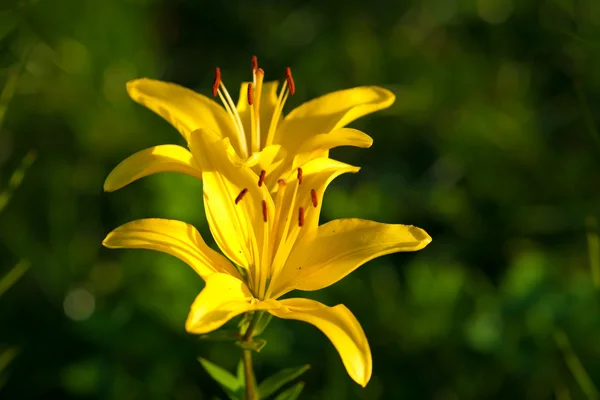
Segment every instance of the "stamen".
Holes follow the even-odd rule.
[[[221,75],[220,68],[218,67],[215,68],[214,79],[212,89],[212,93],[214,97],[216,97],[218,92],[219,87],[221,80]]]
[[[286,179],[278,179],[278,188],[275,197],[275,213],[273,221],[273,225],[271,231],[274,234],[271,238],[271,244],[270,253],[274,257],[277,251],[281,236],[284,232],[280,228],[284,227],[287,221],[283,221],[282,214],[282,206],[286,190]],[[292,209],[285,209],[285,216]],[[271,276],[271,270],[268,276]],[[272,262],[271,265],[272,268]]]
[[[255,71],[258,67],[258,63],[257,56],[252,56],[252,70]]]
[[[247,99],[248,97],[248,104],[251,105],[253,104],[253,99],[252,92],[253,84],[251,83],[249,83],[248,86]]]
[[[259,177],[258,185],[260,188],[263,184],[266,176],[266,171],[264,170],[262,170]]]
[[[267,202],[264,200],[262,200],[262,206],[263,216],[264,222],[267,222],[268,217],[267,208]]]
[[[299,207],[299,218],[298,223],[299,221],[299,225],[301,228],[304,224],[304,209],[303,207]]]
[[[291,95],[294,95],[295,91],[295,84],[292,76],[291,69],[290,67],[286,67],[285,74],[289,89],[289,91]]]
[[[235,204],[238,204],[246,194],[248,192],[248,188],[244,188],[239,194],[236,198],[235,200]]]
[[[318,201],[317,194],[315,189],[311,189],[311,193],[312,203],[315,208],[318,206]]]
[[[302,168],[298,168],[297,178],[300,185],[301,184],[302,184],[303,177],[303,173]]]
[[[215,81],[213,85],[213,93],[217,93],[221,99],[226,110],[232,120],[232,122],[236,128],[237,137],[242,154],[243,157],[248,157],[248,151],[245,132],[243,125],[235,104],[221,79],[220,68],[215,68]]]
[[[278,123],[280,119],[283,108],[288,96],[288,81],[284,81],[276,104],[274,110],[269,127],[265,146],[268,146],[272,144]]]

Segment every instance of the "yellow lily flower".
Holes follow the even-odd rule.
[[[396,100],[393,93],[381,87],[365,86],[330,93],[300,105],[283,118],[283,108],[289,95],[295,93],[295,85],[290,69],[286,69],[286,78],[278,94],[278,81],[263,83],[264,73],[253,56],[252,69],[254,81],[242,83],[237,106],[233,101],[222,79],[220,69],[216,69],[212,95],[219,96],[223,106],[205,96],[175,84],[149,79],[139,79],[127,83],[127,90],[132,99],[155,112],[173,125],[189,143],[194,131],[201,129],[212,131],[222,138],[229,138],[235,151],[232,155],[237,161],[253,168],[257,174],[265,169],[267,187],[272,190],[276,189],[277,181],[299,165],[318,157],[327,157],[329,149],[339,146],[371,147],[372,138],[359,130],[344,128],[347,124],[364,115],[389,107]],[[159,172],[177,171],[199,177],[201,173],[187,150],[171,145],[162,145],[143,150],[131,156],[116,167],[106,180],[104,187],[105,191],[114,191],[143,176]]]
[[[102,243],[108,248],[136,248],[151,249],[169,253],[190,265],[205,281],[206,285],[193,303],[185,326],[189,333],[202,334],[215,330],[237,315],[258,310],[266,311],[279,318],[305,321],[320,329],[331,341],[339,353],[348,373],[359,385],[366,386],[372,371],[371,353],[364,331],[355,317],[343,304],[329,307],[317,301],[301,298],[278,299],[294,289],[311,291],[324,288],[338,281],[369,260],[390,253],[423,249],[432,240],[426,232],[414,226],[385,224],[359,219],[340,219],[318,226],[323,193],[332,179],[346,172],[357,172],[359,168],[327,158],[316,158],[306,163],[284,179],[279,180],[276,192],[269,191],[265,184],[267,176],[257,174],[247,165],[231,162],[235,151],[228,139],[210,131],[195,131],[190,136],[191,153],[202,173],[205,208],[210,229],[219,247],[227,258],[207,246],[196,229],[185,222],[162,219],[146,219],[130,222],[110,232]]]

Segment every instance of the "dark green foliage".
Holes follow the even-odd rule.
[[[210,96],[214,66],[221,67],[223,79],[235,98],[240,80],[251,78],[250,57],[256,54],[268,80],[282,78],[285,66],[292,66],[297,88],[285,111],[308,99],[335,90],[362,85],[382,85],[398,95],[393,107],[350,124],[374,137],[372,149],[336,149],[331,156],[362,167],[360,173],[337,178],[325,194],[322,221],[346,216],[417,225],[434,237],[431,245],[421,252],[392,255],[370,262],[339,283],[309,296],[331,305],[344,303],[361,321],[373,351],[373,379],[364,390],[350,380],[333,346],[319,331],[305,323],[273,319],[261,337],[269,342],[253,359],[259,382],[289,366],[309,364],[302,399],[515,399],[588,398],[600,384],[600,327],[597,221],[600,216],[600,153],[598,130],[600,99],[600,2],[596,0],[413,0],[388,2],[242,1],[216,2],[151,0],[43,1],[0,1],[0,90],[14,84],[8,106],[0,104],[0,193],[27,153],[35,150],[38,157],[0,214],[0,278],[22,259],[29,260],[30,270],[0,298],[0,351],[18,346],[19,352],[4,371],[0,399],[209,399],[224,393],[196,361],[198,355],[233,372],[241,350],[229,342],[201,340],[184,332],[188,309],[204,284],[189,267],[167,255],[138,250],[120,251],[104,249],[99,243],[110,230],[135,218],[158,217],[184,220],[196,225],[208,243],[213,244],[203,211],[201,183],[187,176],[164,174],[145,178],[114,193],[102,193],[102,183],[111,168],[131,153],[157,144],[184,143],[173,127],[127,97],[125,82],[141,76],[178,82]],[[225,328],[235,330],[237,320]]]

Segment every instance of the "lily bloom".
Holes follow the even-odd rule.
[[[295,85],[290,68],[286,69],[286,77],[278,94],[279,81],[263,83],[264,73],[254,56],[252,62],[253,81],[242,83],[236,106],[221,76],[220,68],[216,68],[212,94],[219,97],[223,106],[203,95],[175,84],[149,79],[139,79],[127,83],[127,90],[132,99],[158,114],[174,126],[189,143],[197,128],[212,131],[220,137],[229,139],[235,151],[232,155],[240,162],[252,167],[257,174],[264,169],[267,174],[266,185],[271,190],[276,188],[278,179],[285,177],[291,170],[311,159],[319,157],[327,157],[329,149],[339,146],[371,147],[372,138],[360,131],[343,127],[361,116],[389,107],[396,99],[393,93],[381,87],[365,86],[333,92],[300,105],[284,117],[283,109],[289,95],[295,94]],[[159,145],[135,153],[116,167],[107,178],[104,187],[105,191],[114,191],[139,178],[152,173],[175,171],[199,177],[201,173],[186,148],[172,145]]]
[[[432,240],[426,232],[414,226],[385,224],[361,219],[337,219],[319,226],[318,222],[324,190],[334,178],[346,172],[357,172],[359,168],[324,157],[310,160],[285,178],[280,179],[274,192],[269,191],[265,184],[267,177],[264,173],[256,174],[249,166],[232,161],[236,151],[228,139],[210,131],[195,131],[190,136],[191,153],[202,172],[204,206],[212,235],[225,257],[207,246],[196,228],[181,221],[158,219],[144,219],[130,222],[110,232],[102,243],[108,248],[139,248],[157,250],[177,257],[192,267],[205,281],[205,286],[194,302],[186,322],[186,331],[196,334],[204,334],[217,329],[239,314],[262,310],[280,318],[305,321],[320,329],[335,346],[350,377],[364,387],[371,377],[372,367],[371,351],[364,331],[355,317],[343,304],[329,307],[317,301],[303,298],[280,298],[294,289],[306,291],[318,290],[330,286],[373,258],[396,252],[415,251],[423,248]]]

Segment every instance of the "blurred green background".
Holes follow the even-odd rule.
[[[201,183],[187,176],[165,174],[148,177],[112,194],[102,193],[102,183],[111,168],[128,155],[155,144],[184,144],[178,133],[161,118],[127,98],[125,83],[132,78],[147,77],[177,82],[210,96],[213,68],[219,65],[231,92],[250,75],[250,56],[257,55],[268,80],[281,78],[285,66],[292,66],[297,92],[285,109],[327,92],[362,85],[381,85],[397,93],[397,101],[392,107],[351,124],[375,138],[372,149],[338,149],[331,156],[362,166],[360,174],[338,178],[326,193],[322,220],[356,216],[384,222],[414,224],[427,230],[435,240],[422,252],[387,256],[368,263],[340,283],[310,296],[331,305],[345,303],[362,323],[373,350],[374,373],[366,390],[351,382],[332,344],[318,330],[302,322],[274,320],[265,334],[269,342],[254,362],[259,380],[283,367],[312,364],[305,376],[304,398],[343,399],[597,399],[600,382],[600,306],[598,294],[600,253],[595,221],[600,215],[600,138],[596,126],[600,119],[600,0],[530,0],[284,1],[240,1],[218,2],[154,0],[26,0],[0,2],[0,182],[0,276],[22,277],[0,295],[0,399],[209,399],[226,396],[195,359],[199,355],[234,371],[240,350],[228,344],[206,342],[185,333],[184,322],[191,303],[204,284],[190,268],[171,256],[143,250],[113,251],[100,247],[105,234],[122,223],[144,217],[174,218],[193,223],[212,244],[202,205]],[[24,174],[12,175],[23,163],[31,165]]]

